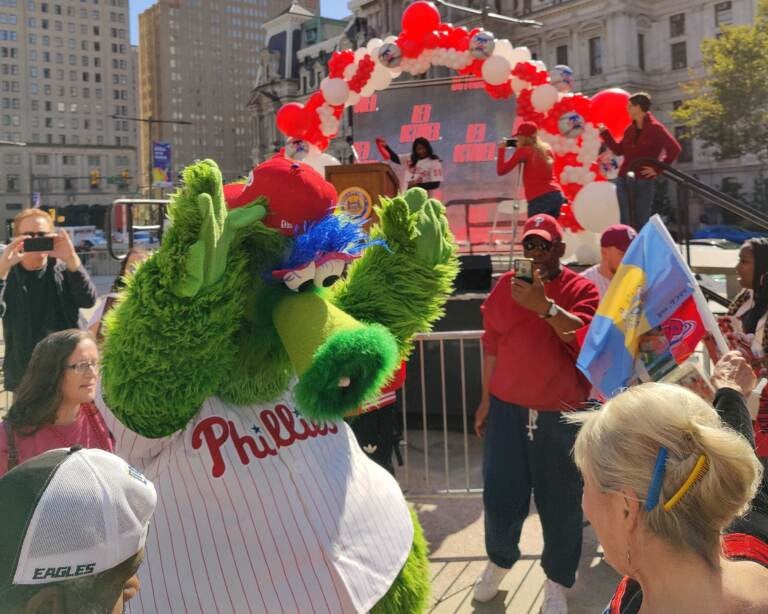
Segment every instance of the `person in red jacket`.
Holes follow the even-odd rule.
[[[544,534],[543,568],[547,576],[544,612],[566,612],[565,588],[574,585],[582,544],[581,480],[570,455],[577,429],[562,420],[563,413],[582,407],[589,396],[590,384],[576,368],[577,346],[574,332],[590,323],[598,307],[599,294],[595,283],[559,264],[565,249],[562,229],[553,217],[541,214],[527,219],[522,240],[525,257],[533,259],[535,271],[533,283],[514,278],[512,271],[503,275],[482,306],[484,362],[482,399],[475,415],[475,433],[484,439],[483,470],[486,550],[490,561],[475,586],[475,599],[482,602],[492,600],[504,576],[520,557],[519,540],[533,491]]]
[[[534,122],[523,122],[519,127],[515,135],[517,139],[517,148],[510,160],[505,160],[506,152],[506,140],[500,143],[497,159],[497,175],[502,176],[513,170],[518,164],[523,163],[523,185],[526,199],[528,203],[528,217],[540,214],[546,214],[558,219],[562,204],[566,202],[560,187],[553,175],[554,155],[549,145],[539,139],[537,134],[538,128]]]
[[[652,166],[645,166],[635,170],[637,178],[631,185],[627,181],[627,175],[634,161],[640,158],[653,158],[667,164],[673,164],[681,152],[681,145],[654,116],[650,111],[652,101],[650,95],[641,91],[629,97],[627,110],[632,121],[626,129],[621,140],[617,142],[602,123],[598,127],[605,144],[617,155],[625,156],[616,181],[622,224],[631,224],[628,190],[634,189],[634,225],[638,230],[650,219],[657,169]]]

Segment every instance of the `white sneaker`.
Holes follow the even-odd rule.
[[[566,598],[565,587],[547,578],[544,589],[544,600],[540,612],[543,614],[567,614],[568,610],[567,602]]]
[[[474,590],[474,599],[479,602],[486,602],[492,600],[497,594],[500,583],[509,571],[509,569],[502,568],[489,561],[483,572],[476,582]]]

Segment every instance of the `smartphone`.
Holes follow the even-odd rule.
[[[34,237],[32,238],[28,238],[23,241],[23,248],[25,252],[43,252],[52,251],[54,248],[54,237]]]
[[[518,142],[517,138],[513,138],[511,137],[505,139],[505,146],[508,148],[516,148]]]
[[[533,283],[533,260],[528,258],[520,258],[514,260],[514,266],[515,278],[529,283]]]

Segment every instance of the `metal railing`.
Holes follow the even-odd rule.
[[[470,437],[474,440],[475,436],[469,422],[469,396],[473,391],[467,389],[467,371],[468,361],[477,360],[482,374],[483,358],[482,348],[479,342],[484,331],[471,331],[439,332],[416,335],[416,352],[408,365],[411,373],[418,364],[418,400],[411,401],[405,385],[401,390],[403,439],[401,444],[403,463],[399,478],[404,490],[409,494],[427,495],[432,494],[476,495],[482,491],[482,479],[477,470],[473,476],[471,459],[472,447]],[[458,345],[458,366],[460,374],[460,397],[458,401],[460,408],[460,428],[458,433],[454,430],[449,431],[448,391],[446,377],[446,344]],[[429,429],[432,400],[428,403],[428,382],[426,364],[429,345],[437,345],[439,352],[439,368],[440,380],[439,405],[441,409],[438,420],[440,424],[439,436]],[[442,454],[430,455],[430,441],[442,437]],[[437,468],[443,479],[438,488],[433,475],[433,465],[442,457],[442,468]],[[421,417],[421,429],[409,429],[409,414]],[[452,471],[451,461],[457,457],[463,462],[456,481],[457,473]],[[478,347],[472,350],[473,356],[467,356],[467,346],[470,341]],[[451,454],[451,448],[455,453],[457,444],[460,448],[459,455]],[[473,448],[480,452],[479,439]],[[419,453],[418,444],[423,448]],[[474,406],[470,413],[474,414]]]

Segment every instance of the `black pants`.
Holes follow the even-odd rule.
[[[520,557],[519,542],[524,519],[528,516],[532,491],[543,529],[544,547],[541,563],[548,578],[566,587],[573,586],[581,553],[583,522],[581,505],[582,481],[570,454],[578,429],[561,421],[561,412],[532,412],[525,408],[491,397],[485,437],[483,466],[486,550],[490,560],[501,568],[511,568]]]
[[[395,474],[392,458],[397,439],[395,421],[400,412],[397,412],[398,402],[385,407],[350,419],[349,423],[361,448],[370,458],[383,467],[393,475]]]

